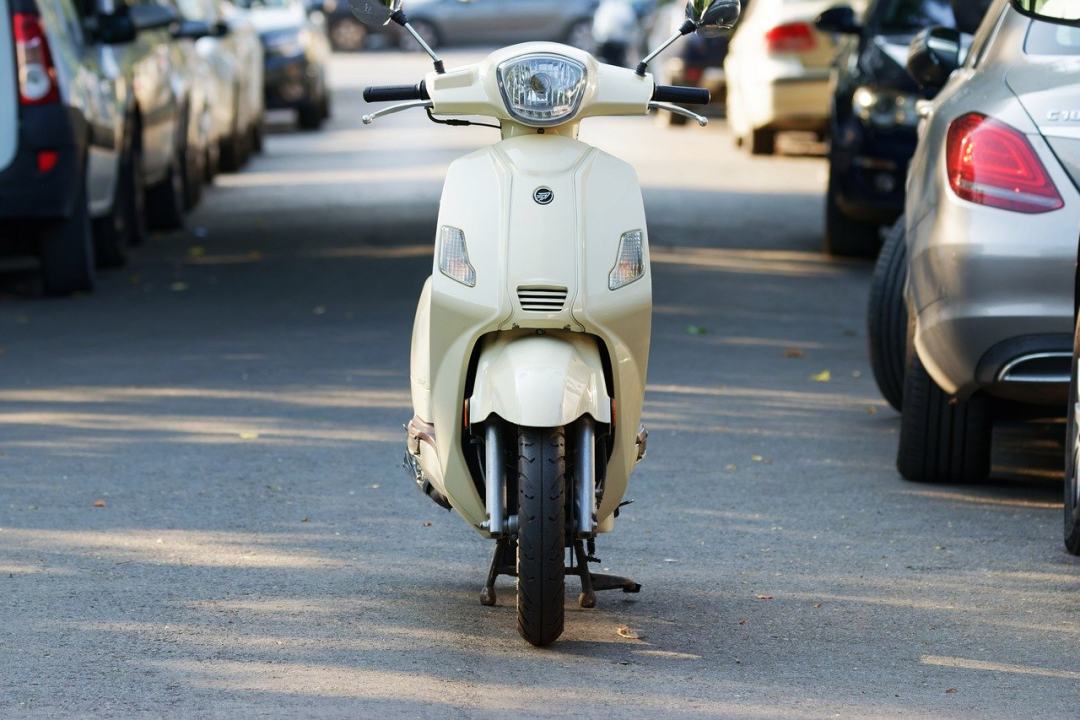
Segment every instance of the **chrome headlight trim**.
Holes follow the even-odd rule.
[[[498,65],[496,71],[497,83],[504,106],[511,119],[531,127],[551,127],[563,124],[577,115],[584,98],[588,76],[588,71],[585,64],[568,56],[554,53],[541,52],[524,54],[507,59]],[[506,75],[513,66],[536,60],[561,63],[577,72],[579,76],[573,86],[568,91],[571,96],[568,109],[557,116],[545,119],[525,116],[516,110],[509,94]]]

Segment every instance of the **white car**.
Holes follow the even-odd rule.
[[[82,5],[70,0],[0,0],[0,237],[4,238],[3,251],[38,255],[44,290],[50,295],[92,290],[95,282],[95,242],[104,260],[128,244],[130,235],[141,222],[141,208],[131,201],[139,173],[139,157],[124,99],[130,92],[123,79],[111,77],[105,67],[109,60],[102,45],[96,44],[83,27]],[[134,18],[142,23],[101,21],[97,33],[115,40],[133,40],[140,29],[166,26],[175,16],[163,11],[151,17]]]
[[[785,131],[809,131],[822,135],[827,131],[830,108],[830,69],[837,45],[833,37],[818,30],[814,24],[816,17],[834,4],[836,0],[753,0],[747,7],[731,41],[724,68],[728,86],[727,103],[728,122],[739,143],[755,154],[773,154],[777,132]],[[865,3],[855,3],[855,9],[861,13]]]
[[[220,0],[179,0],[180,13],[185,19],[203,22],[211,29],[210,35],[197,39],[195,46],[202,84],[200,90],[206,98],[206,116],[198,120],[206,124],[206,175],[211,178],[219,169],[234,171],[245,162],[250,152],[260,144],[263,109],[263,51],[257,32],[246,12]]]

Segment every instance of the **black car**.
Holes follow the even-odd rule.
[[[968,34],[976,30],[992,0],[876,0],[870,4],[861,22],[852,8],[840,5],[824,12],[817,20],[818,29],[846,36],[835,60],[831,121],[830,169],[826,205],[825,251],[836,256],[874,256],[880,247],[880,229],[895,222],[904,210],[906,172],[917,143],[918,101],[925,97],[905,69],[909,44],[920,30],[933,26],[955,27]]]
[[[320,9],[321,3],[303,2],[299,0],[235,0],[236,4],[250,10],[250,19],[259,33],[264,49],[265,105],[267,109],[292,109],[296,111],[298,124],[302,130],[317,130],[330,115],[330,88],[326,78],[331,49],[325,31],[325,19]]]

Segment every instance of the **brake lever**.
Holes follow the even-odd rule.
[[[707,126],[709,121],[705,116],[700,115],[680,106],[669,103],[662,102],[650,101],[648,104],[648,110],[663,110],[695,120],[701,127]]]
[[[361,119],[363,124],[367,125],[371,124],[380,117],[415,108],[432,108],[434,103],[430,100],[421,100],[417,101],[412,101],[380,109],[370,114],[363,115]]]

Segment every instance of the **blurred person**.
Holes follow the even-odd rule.
[[[596,55],[602,62],[630,68],[647,51],[645,47],[649,27],[656,8],[656,0],[602,0],[594,16],[592,32]]]

